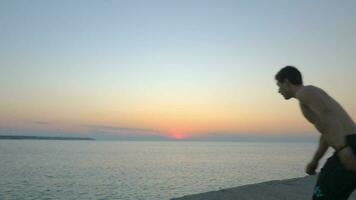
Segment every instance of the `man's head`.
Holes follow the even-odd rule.
[[[283,68],[275,75],[275,78],[280,91],[277,91],[283,95],[285,99],[289,99],[293,97],[294,97],[296,90],[298,87],[303,85],[302,75],[301,74],[299,70],[293,66],[287,66]]]

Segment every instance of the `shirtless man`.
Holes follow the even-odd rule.
[[[287,100],[295,97],[299,102],[301,110],[306,119],[315,126],[315,127],[321,134],[318,148],[313,157],[312,161],[307,165],[305,170],[307,174],[313,175],[318,165],[319,161],[330,146],[335,150],[334,154],[329,158],[319,174],[317,182],[314,189],[313,200],[346,200],[356,187],[356,126],[354,122],[341,105],[320,88],[313,86],[304,86],[301,73],[294,66],[286,66],[279,71],[275,77],[279,89],[279,93]]]

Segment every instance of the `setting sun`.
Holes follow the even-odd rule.
[[[178,140],[184,139],[187,137],[183,134],[178,133],[174,135],[174,138]]]
[[[170,134],[172,138],[174,138],[176,140],[182,140],[187,138],[188,136],[186,134],[179,132],[174,132],[176,131],[173,132]]]

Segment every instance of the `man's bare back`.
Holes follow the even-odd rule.
[[[356,126],[353,120],[337,101],[330,97],[326,92],[319,88],[314,86],[301,86],[295,95],[298,100],[303,114],[309,122],[313,124],[316,128],[322,135],[322,136],[327,143],[336,150],[344,146],[345,144],[345,138],[347,135],[356,134]]]

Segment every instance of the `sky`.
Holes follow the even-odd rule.
[[[265,1],[193,0],[149,1],[125,0],[109,1],[71,0],[51,1],[1,0],[0,8],[0,134],[90,136],[99,138],[116,136],[122,139],[193,138],[213,138],[237,136],[271,137],[275,136],[316,135],[316,130],[303,118],[296,100],[285,101],[278,91],[274,77],[279,69],[287,65],[294,65],[301,71],[306,85],[315,85],[322,88],[343,105],[352,118],[356,120],[356,59],[356,2],[351,0],[340,1],[320,0],[313,1],[305,0],[291,1],[279,0]]]

